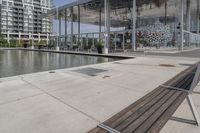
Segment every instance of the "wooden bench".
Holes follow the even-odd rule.
[[[193,89],[195,88],[199,81],[200,75],[200,67],[199,63],[194,65],[183,71],[173,78],[157,88],[131,105],[126,108],[103,123],[99,124],[96,128],[87,133],[158,133],[172,116],[184,100],[187,99],[188,103],[193,114],[195,120],[195,124],[200,125],[197,112],[194,105],[190,94],[193,93]]]

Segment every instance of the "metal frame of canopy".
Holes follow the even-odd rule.
[[[59,47],[59,41],[58,36],[61,36],[61,21],[64,20],[65,22],[65,36],[68,34],[67,31],[67,22],[71,22],[71,36],[75,35],[74,34],[73,31],[74,27],[73,23],[76,22],[78,23],[78,38],[80,41],[80,23],[83,23],[97,25],[99,26],[99,33],[103,31],[101,31],[102,24],[105,28],[104,35],[105,49],[105,53],[108,53],[108,48],[110,44],[110,28],[112,27],[116,27],[120,25],[122,26],[127,24],[123,18],[117,19],[116,19],[113,14],[111,17],[111,12],[116,9],[118,10],[123,8],[127,8],[130,10],[129,15],[130,22],[132,33],[132,50],[135,51],[136,49],[136,28],[137,12],[136,14],[137,7],[144,4],[153,3],[157,6],[160,6],[164,4],[164,3],[169,0],[118,0],[116,3],[116,0],[79,0],[69,4],[59,7],[53,9],[45,15],[50,16],[52,16],[59,20],[59,24],[57,24],[57,29],[59,34],[57,34],[57,47]],[[184,18],[183,7],[184,9],[183,1],[185,0],[180,0],[181,2],[181,7],[180,11],[182,12],[180,18],[180,39],[180,44],[179,50],[183,50],[184,36],[184,23],[183,25]],[[189,5],[187,8],[187,12],[191,11],[190,10]],[[187,18],[190,18],[189,13],[188,14]],[[104,17],[104,21],[102,20],[102,16]],[[66,43],[67,39],[67,36],[65,40]],[[84,18],[80,20],[80,17]],[[71,43],[73,43],[72,40],[71,38]],[[188,25],[188,29],[190,28]],[[99,35],[99,39],[100,37],[100,33]],[[191,0],[186,0],[189,1]],[[80,15],[81,12],[81,16]]]

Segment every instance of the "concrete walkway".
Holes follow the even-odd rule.
[[[165,82],[198,60],[194,59],[174,58],[169,59],[169,57],[161,58],[136,57],[138,58],[87,66],[69,69],[55,70],[55,73],[43,72],[0,79],[0,133],[83,133],[95,127],[98,123],[102,122],[111,117],[146,94]],[[191,129],[194,133],[200,132],[200,128],[195,126],[172,121],[170,121],[162,131],[164,133],[182,133]],[[200,114],[200,105],[198,101],[200,97],[195,96],[195,102],[197,106]],[[168,67],[160,66],[160,64],[165,64],[174,65],[174,67]],[[188,112],[182,111],[177,114],[183,114],[188,113],[188,117],[191,118]]]

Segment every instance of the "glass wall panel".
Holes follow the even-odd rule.
[[[179,44],[178,39],[177,39],[180,32],[178,28],[177,29],[179,22],[180,24],[180,14],[176,13],[179,12],[180,0],[176,0],[176,1],[172,0],[168,0],[168,2],[166,2],[158,6],[157,4],[153,2],[141,4],[139,3],[141,2],[137,1],[137,47],[142,49],[143,48],[151,48],[159,49],[165,47],[175,49],[177,49]]]

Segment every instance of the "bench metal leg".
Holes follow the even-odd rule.
[[[199,126],[200,125],[200,121],[197,110],[192,99],[191,95],[189,94],[187,97],[187,101],[191,110],[192,113],[197,125]]]
[[[109,132],[110,133],[120,133],[120,132],[112,128],[105,125],[101,123],[102,124],[100,124],[97,126]]]

